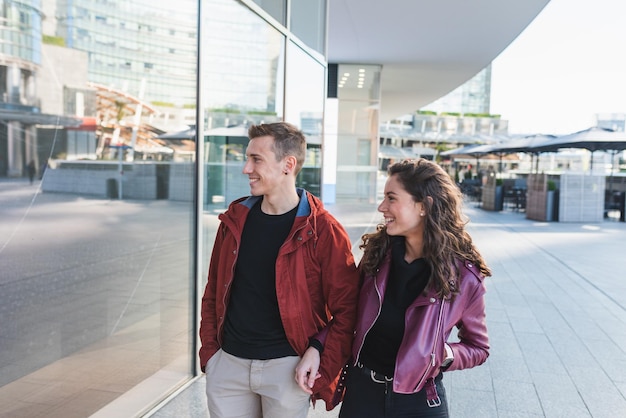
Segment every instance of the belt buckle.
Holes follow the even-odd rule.
[[[394,379],[393,378],[389,378],[383,375],[383,380],[377,379],[376,375],[378,374],[373,370],[370,370],[370,376],[372,380],[374,382],[382,384],[390,382]]]
[[[435,399],[427,399],[427,403],[430,408],[437,407],[438,407],[441,405],[441,401],[438,395]]]

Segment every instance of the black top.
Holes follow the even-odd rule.
[[[297,355],[288,342],[280,316],[276,292],[275,269],[276,259],[280,248],[286,239],[293,225],[298,206],[283,215],[269,215],[262,212],[260,208],[261,199],[250,211],[244,226],[225,320],[222,349],[235,356],[250,359],[269,359]]]
[[[425,260],[421,258],[408,263],[404,260],[405,250],[404,239],[395,239],[392,245],[392,259],[389,278],[383,301],[381,313],[366,338],[360,356],[360,362],[369,368],[390,377],[394,374],[396,358],[404,334],[405,324],[405,313],[410,304],[425,290],[430,274],[430,269]]]

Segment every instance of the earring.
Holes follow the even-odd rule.
[[[420,212],[420,216],[423,216],[421,217],[425,216],[425,214],[423,211],[421,214]]]

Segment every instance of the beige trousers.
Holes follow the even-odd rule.
[[[208,407],[211,418],[304,418],[308,415],[310,395],[303,391],[297,384],[295,380],[295,368],[300,359],[296,356],[267,360],[253,360],[238,358],[220,350],[209,359],[206,368],[206,390]]]

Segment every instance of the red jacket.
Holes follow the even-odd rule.
[[[322,353],[319,371],[321,375],[313,387],[314,396],[326,400],[327,409],[331,407],[331,399],[339,373],[349,358],[356,318],[359,278],[352,253],[350,239],[342,226],[323,206],[321,201],[307,192],[299,189],[301,198],[293,226],[277,257],[276,264],[276,290],[280,314],[288,341],[301,357],[309,346],[309,339],[323,330],[324,349]],[[208,280],[202,302],[200,331],[201,347],[199,351],[200,361],[203,372],[209,359],[220,348],[225,316],[244,224],[250,209],[261,197],[247,197],[231,203],[227,211],[219,216],[221,223],[218,229],[210,261]]]
[[[422,294],[406,309],[405,324],[405,332],[396,359],[393,383],[393,392],[407,394],[420,391],[428,379],[436,377],[445,356],[445,344],[454,326],[458,328],[459,342],[448,342],[454,354],[454,360],[446,370],[450,371],[470,368],[481,364],[487,359],[489,352],[489,343],[486,325],[483,277],[475,266],[469,262],[457,261],[457,267],[460,272],[460,293],[451,301],[448,297],[444,303],[431,291],[426,294]],[[365,277],[360,296],[358,321],[353,349],[353,358],[356,364],[366,336],[380,314],[390,270],[390,253],[382,263],[376,276]]]

